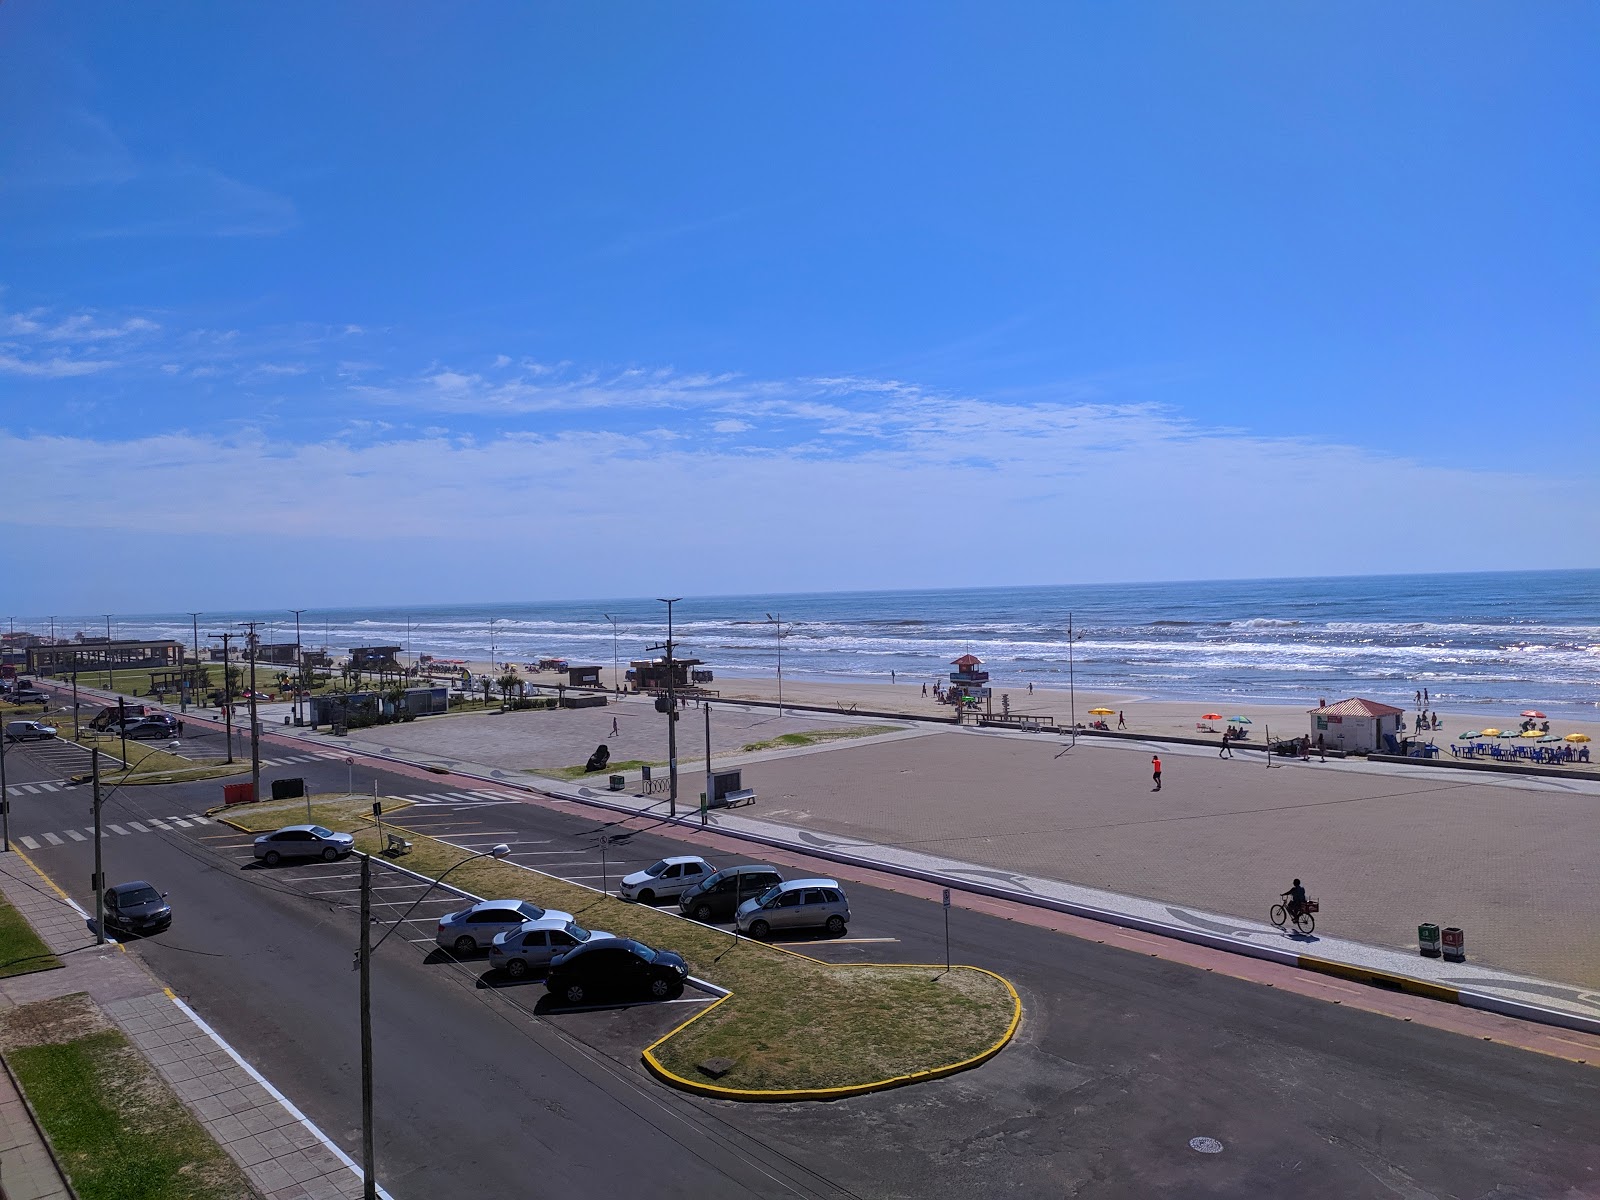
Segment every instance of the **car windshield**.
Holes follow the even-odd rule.
[[[540,918],[544,915],[545,910],[530,902],[524,901],[518,903],[516,907],[518,912],[522,913],[526,919],[532,920],[536,920]]]
[[[309,831],[320,838],[330,838],[335,836],[334,832],[322,826],[312,826]]]
[[[591,933],[574,922],[569,922],[565,927],[564,931],[577,942],[587,941]]]
[[[658,877],[666,870],[669,865],[666,860],[660,860],[644,870],[644,874],[653,877]]]
[[[631,944],[635,953],[648,962],[654,962],[657,957],[657,952],[651,948],[640,943],[635,942]]]
[[[764,905],[772,900],[780,893],[781,885],[773,885],[757,897],[757,903]]]
[[[119,893],[119,902],[122,907],[153,902],[158,902],[161,898],[158,892],[151,886],[143,887]]]

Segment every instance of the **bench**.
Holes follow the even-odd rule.
[[[731,808],[748,805],[752,805],[756,802],[757,794],[754,789],[738,789],[727,792],[721,797],[713,801],[710,807],[717,808]]]
[[[389,833],[386,837],[386,845],[384,853],[396,856],[403,855],[411,852],[413,848],[412,843],[399,834]]]

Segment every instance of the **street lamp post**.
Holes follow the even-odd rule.
[[[613,628],[613,693],[620,691],[620,681],[618,647],[617,618],[608,614],[603,614],[604,618],[612,624]]]
[[[224,706],[227,764],[233,764],[233,757],[230,662],[229,657],[229,642],[236,635],[229,633],[207,635],[212,638],[221,640],[223,648]]]
[[[774,624],[777,637],[777,676],[778,698],[778,716],[783,716],[782,691],[782,666],[781,653],[782,639],[781,614],[767,613],[767,623]]]
[[[673,605],[683,598],[657,598],[667,606],[667,637],[663,647],[651,647],[664,649],[667,685],[667,704],[669,747],[669,816],[675,817],[678,788],[678,776],[676,750],[676,724],[677,718],[674,675],[675,671],[673,656],[674,642],[672,637],[673,625]]]
[[[371,895],[370,854],[360,853],[360,937],[355,966],[359,970],[361,1079],[363,1136],[362,1140],[363,1200],[377,1200],[373,1110],[371,994],[371,956],[395,929],[401,927],[416,908],[444,878],[462,865],[482,857],[506,858],[511,852],[508,844],[498,844],[487,850],[473,854],[453,865],[431,882],[429,887],[384,934],[375,945],[371,943]]]
[[[301,615],[306,609],[290,610],[295,617],[296,637],[296,674],[294,698],[294,713],[296,724],[301,725],[303,716],[302,695],[305,682],[301,636]]]
[[[494,626],[501,618],[491,618],[488,624],[491,647],[491,659],[490,657],[491,676],[494,672],[496,663],[496,652]]]
[[[247,629],[246,644],[250,657],[248,711],[250,723],[251,770],[252,780],[252,799],[260,799],[260,772],[259,727],[257,708],[256,660],[259,652],[259,640],[256,633],[257,622],[239,622],[240,626]]]
[[[107,690],[114,690],[112,671],[112,658],[110,644],[112,637],[112,614],[105,614],[107,647],[105,652],[107,673]]]
[[[1077,735],[1077,725],[1075,703],[1075,681],[1074,642],[1084,635],[1075,635],[1073,629],[1073,615],[1069,612],[1068,625],[1069,676],[1069,698],[1072,728],[1072,742],[1075,746]]]

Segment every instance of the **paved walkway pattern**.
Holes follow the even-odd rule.
[[[20,853],[0,854],[0,891],[29,921],[49,948],[63,959],[64,968],[0,980],[0,1002],[10,1006],[84,991],[149,1059],[199,1121],[237,1161],[265,1200],[357,1200],[362,1190],[359,1170],[180,1000],[156,982],[139,961],[114,944],[96,948],[83,911],[56,890]],[[0,1074],[0,1164],[10,1200],[66,1196],[66,1189],[23,1191],[23,1164],[36,1165],[42,1143],[29,1150],[24,1129],[14,1120],[4,1077]],[[14,1136],[19,1142],[14,1155],[10,1144]]]

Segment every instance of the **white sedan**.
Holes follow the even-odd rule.
[[[698,856],[674,856],[662,859],[641,871],[627,875],[622,879],[619,890],[620,898],[650,905],[663,901],[676,899],[687,889],[696,885],[714,873],[715,868]]]
[[[496,936],[490,948],[488,959],[491,968],[504,970],[510,978],[523,978],[532,971],[546,969],[554,957],[590,940],[611,938],[616,936],[608,932],[583,929],[569,916],[548,911],[544,918],[525,922],[518,929]]]

